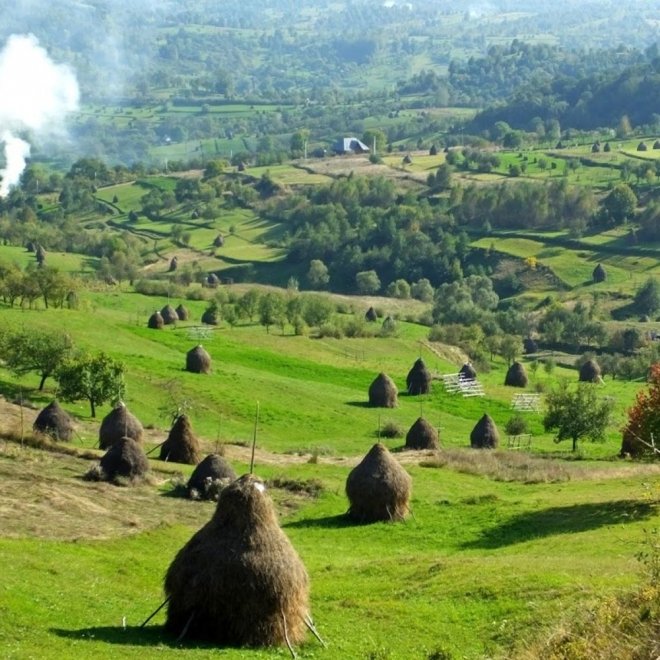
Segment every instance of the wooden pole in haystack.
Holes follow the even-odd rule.
[[[253,437],[253,441],[252,445],[251,454],[250,468],[249,473],[253,475],[254,462],[258,428],[259,408],[259,402],[257,402],[256,406],[254,426]]]

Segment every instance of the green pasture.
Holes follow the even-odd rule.
[[[269,175],[277,184],[285,186],[290,185],[321,185],[331,183],[332,178],[319,173],[307,171],[305,168],[305,161],[303,160],[296,164],[290,164],[272,165],[260,167],[251,167],[247,168],[245,173],[252,177],[260,178],[265,174]]]
[[[61,271],[74,275],[88,274],[94,272],[97,267],[98,258],[94,257],[71,253],[47,251],[46,256],[46,264],[56,268]],[[28,252],[24,247],[5,245],[0,245],[0,263],[15,264],[23,269],[31,263],[36,264],[35,256],[33,252]]]

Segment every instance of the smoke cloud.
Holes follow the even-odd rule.
[[[52,61],[35,36],[31,35],[11,35],[0,55],[0,138],[4,151],[5,167],[0,172],[0,197],[6,196],[10,188],[18,182],[30,152],[29,140],[60,137],[65,136],[65,119],[68,114],[77,110],[79,106],[79,89],[75,74],[70,67]]]

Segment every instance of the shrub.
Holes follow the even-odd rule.
[[[405,435],[404,429],[396,422],[392,421],[388,421],[383,424],[383,426],[377,431],[376,435],[379,437],[388,438],[399,438]]]
[[[523,418],[520,414],[516,414],[507,421],[505,426],[505,430],[508,435],[520,435],[528,433],[529,427],[527,420]]]
[[[318,338],[330,338],[341,339],[343,336],[343,329],[332,323],[325,323],[319,327],[318,332]]]

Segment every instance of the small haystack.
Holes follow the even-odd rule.
[[[459,377],[468,380],[472,380],[477,378],[477,373],[473,366],[469,361],[463,365],[459,371]]]
[[[219,311],[217,305],[213,302],[203,313],[201,318],[201,322],[208,325],[218,325],[219,321]]]
[[[398,391],[392,379],[382,371],[371,384],[368,391],[369,399],[369,405],[375,407],[395,408],[398,404]]]
[[[41,266],[45,263],[47,254],[45,250],[42,245],[38,245],[35,251],[35,255],[37,263]]]
[[[149,317],[148,324],[148,328],[153,329],[161,329],[164,327],[165,323],[160,311],[156,311]]]
[[[532,354],[538,352],[538,344],[533,338],[527,337],[523,339],[523,346],[525,354]]]
[[[412,478],[393,457],[384,445],[376,443],[362,460],[349,474],[346,484],[346,493],[350,503],[348,515],[355,520],[361,522],[392,521],[402,520],[408,511],[412,485]]]
[[[173,256],[170,262],[168,272],[173,272],[177,270],[178,266],[178,258],[177,256]]]
[[[142,424],[135,416],[131,414],[122,402],[116,407],[102,420],[99,432],[99,447],[103,450],[107,449],[122,438],[127,437],[131,438],[138,443],[142,441],[143,428]]]
[[[377,313],[373,306],[370,306],[365,314],[365,320],[369,322],[373,322],[377,321],[378,317]]]
[[[74,433],[73,420],[65,410],[61,408],[58,402],[54,400],[39,413],[34,422],[33,427],[34,431],[50,436],[53,440],[68,441],[72,440]]]
[[[402,162],[404,165],[408,165],[412,164],[412,157],[409,155],[411,154],[406,154],[402,160]]]
[[[213,499],[214,492],[218,492],[217,488],[213,488],[214,484],[218,482],[230,483],[236,479],[236,474],[228,462],[221,455],[213,453],[207,456],[196,466],[186,486],[190,498],[197,499]]]
[[[498,447],[499,443],[499,433],[494,421],[488,414],[484,414],[474,427],[471,433],[470,438],[471,447],[479,449],[493,449]]]
[[[409,430],[406,436],[405,449],[422,449],[435,450],[439,449],[439,435],[436,429],[426,420],[423,417],[419,417]]]
[[[221,492],[216,510],[211,520],[195,534],[178,553],[167,571],[164,585],[168,603],[166,630],[180,638],[200,640],[231,646],[271,646],[301,643],[305,636],[306,622],[309,618],[309,581],[304,565],[288,539],[279,526],[276,511],[263,483],[252,475],[243,475]]]
[[[594,283],[604,282],[607,278],[606,270],[604,269],[603,265],[599,263],[594,269],[592,273],[592,278]]]
[[[100,460],[100,479],[111,481],[121,478],[128,479],[132,481],[137,480],[145,476],[149,469],[149,462],[143,449],[134,439],[124,436],[112,445]]]
[[[206,284],[208,287],[215,288],[220,284],[220,280],[218,276],[214,273],[210,273],[207,277],[206,280]]]
[[[165,325],[175,324],[179,319],[178,315],[176,311],[172,305],[168,304],[161,309],[160,313]]]
[[[408,374],[406,381],[408,393],[414,395],[428,394],[431,390],[432,376],[421,357],[415,361],[415,362]]]
[[[175,310],[179,320],[183,321],[187,321],[188,320],[190,315],[188,310],[183,304],[179,304]]]
[[[194,373],[201,373],[206,374],[211,372],[211,358],[208,352],[200,345],[198,345],[186,353],[186,371]]]
[[[201,460],[199,441],[193,432],[191,424],[187,416],[183,414],[178,416],[173,425],[165,442],[161,445],[160,452],[160,460],[192,465],[196,465]]]
[[[589,359],[580,367],[579,374],[579,382],[600,382],[601,378],[601,369],[597,362],[593,359]]]
[[[504,384],[508,386],[524,388],[528,385],[528,377],[523,364],[515,360],[507,371]]]
[[[216,247],[223,247],[224,245],[225,240],[223,235],[222,234],[218,234],[215,238],[213,242],[213,246]]]

